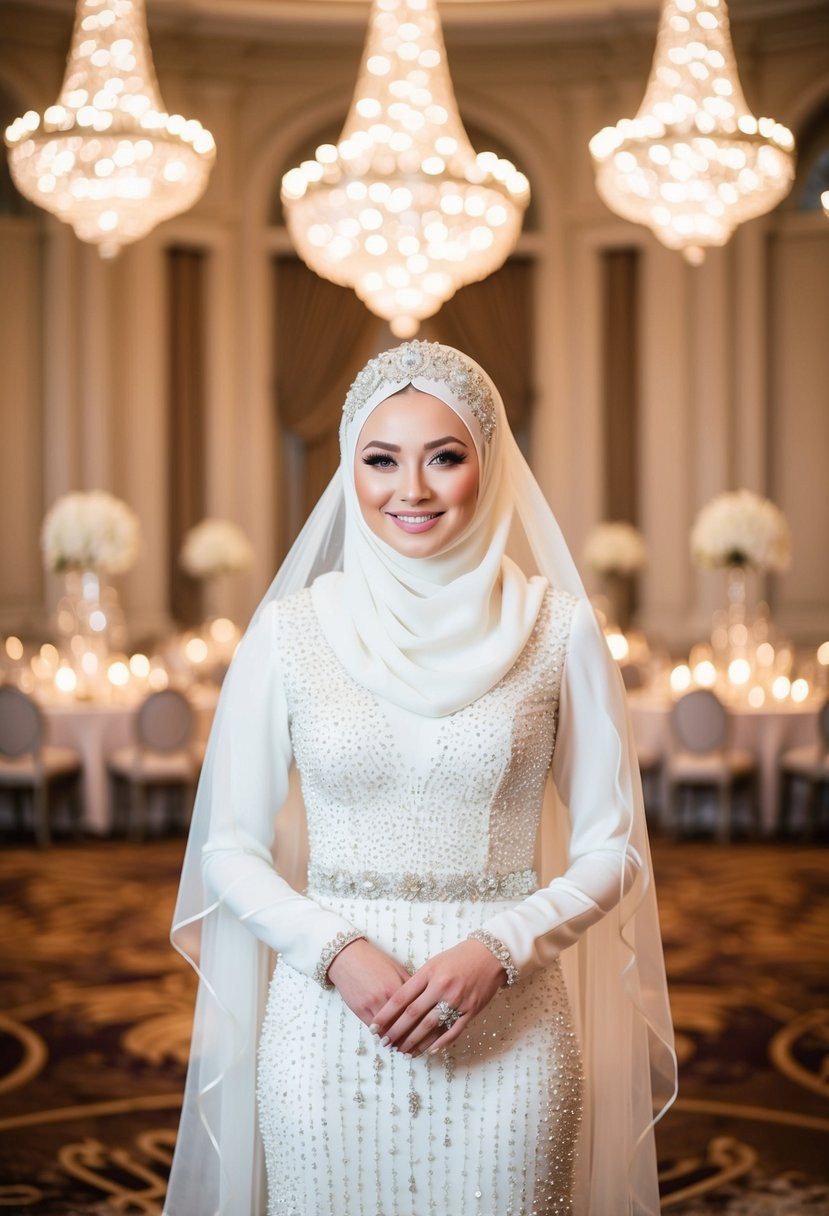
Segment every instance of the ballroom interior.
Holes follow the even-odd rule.
[[[370,12],[393,16],[396,0],[145,0],[149,44],[165,113],[196,121],[216,145],[196,199],[116,250],[80,237],[20,184],[25,117],[55,113],[70,49],[96,28],[74,31],[75,0],[0,0],[0,117],[7,134],[0,177],[0,855],[3,980],[0,1019],[0,1208],[41,1216],[161,1212],[186,1067],[194,982],[167,940],[192,795],[220,686],[239,636],[337,466],[340,412],[350,384],[369,358],[409,336],[454,345],[480,362],[501,389],[510,423],[570,546],[623,673],[644,783],[680,1066],[679,1099],[656,1128],[663,1211],[798,1216],[827,1210],[826,1015],[829,789],[829,7],[824,0],[729,0],[730,34],[739,81],[755,135],[774,142],[788,179],[720,242],[624,218],[600,190],[596,135],[639,113],[660,47],[674,66],[687,62],[656,39],[661,14],[722,14],[722,0],[439,0],[449,76],[461,122],[481,165],[509,166],[492,186],[505,199],[474,222],[514,213],[506,181],[530,184],[500,259],[404,333],[393,312],[373,312],[351,288],[314,273],[305,258],[332,235],[296,240],[303,213],[289,185],[299,170],[311,197],[354,114]],[[127,539],[112,567],[60,550],[71,530],[66,497],[96,493]],[[677,706],[689,692],[707,700],[717,739],[689,744]],[[142,706],[163,691],[184,703],[160,726],[179,741],[138,735]],[[11,725],[12,713],[32,716],[31,780]],[[135,777],[144,750],[162,766],[155,785]],[[716,551],[716,532],[737,520],[747,536]],[[699,766],[716,762],[728,776],[705,784]],[[58,769],[47,783],[41,761],[51,747]],[[693,160],[662,197],[702,170]],[[94,14],[121,0],[78,0]]]

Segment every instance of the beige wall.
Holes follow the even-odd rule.
[[[773,495],[790,517],[795,533],[795,566],[774,588],[777,621],[802,641],[829,635],[829,365],[829,224],[821,215],[782,214],[748,224],[698,271],[607,211],[595,195],[586,143],[597,128],[637,109],[653,46],[654,17],[610,27],[535,27],[527,34],[450,31],[450,65],[466,119],[508,145],[532,181],[539,226],[521,240],[537,260],[537,394],[532,460],[575,552],[600,511],[602,497],[600,253],[607,247],[635,244],[642,249],[640,515],[652,556],[640,598],[643,622],[679,647],[704,631],[722,592],[716,575],[695,573],[688,560],[688,533],[695,511],[713,493],[742,484]],[[270,342],[270,252],[286,246],[284,233],[267,227],[268,208],[280,171],[296,145],[347,109],[360,49],[359,30],[349,29],[341,46],[323,29],[279,31],[272,23],[259,39],[167,23],[153,28],[155,57],[166,106],[199,117],[215,134],[220,154],[208,191],[196,208],[107,264],[53,220],[5,220],[0,227],[3,290],[0,356],[4,444],[0,460],[0,629],[45,627],[56,586],[38,571],[38,526],[44,510],[62,491],[100,486],[125,497],[141,516],[146,549],[139,565],[120,585],[136,635],[165,626],[166,425],[164,248],[176,240],[209,248],[207,475],[210,513],[232,516],[250,532],[258,554],[256,570],[228,593],[227,609],[244,618],[272,576],[277,507]],[[783,2],[753,21],[734,22],[745,92],[753,109],[798,127],[829,100],[829,12],[806,7],[783,19]],[[0,4],[0,82],[26,108],[41,109],[57,96],[69,31],[67,15]]]

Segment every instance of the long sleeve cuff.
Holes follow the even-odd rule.
[[[623,854],[608,849],[575,861],[564,876],[557,878],[547,888],[542,888],[513,908],[496,914],[484,923],[483,930],[500,943],[507,952],[514,968],[523,977],[550,963],[617,903],[622,893]]]
[[[323,908],[313,900],[296,892],[272,867],[265,858],[255,853],[241,853],[237,850],[212,849],[203,856],[203,871],[206,883],[251,932],[281,956],[282,960],[301,973],[317,979],[321,958],[332,942],[341,936],[364,935],[344,918]],[[332,953],[324,970],[334,958]]]

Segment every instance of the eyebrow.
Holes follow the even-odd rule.
[[[467,443],[451,435],[423,444],[424,450],[432,450],[449,443],[456,443],[467,448]],[[392,444],[380,441],[371,441],[364,446],[363,451],[370,447],[376,447],[391,452],[400,452],[401,448],[397,445]]]

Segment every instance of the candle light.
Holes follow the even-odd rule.
[[[129,682],[130,674],[128,665],[120,659],[110,663],[107,670],[107,677],[111,684],[116,688],[124,688]]]
[[[755,685],[748,691],[748,699],[749,705],[753,708],[760,708],[764,705],[766,697],[765,690],[760,686]]]
[[[129,668],[132,675],[139,679],[145,679],[149,676],[151,668],[150,661],[147,656],[140,653],[137,653],[132,655],[129,661]]]
[[[676,693],[684,692],[690,687],[692,680],[691,671],[687,664],[678,664],[673,669],[670,676],[670,682],[672,690]]]
[[[764,641],[759,644],[756,651],[756,656],[757,662],[760,667],[769,668],[774,665],[775,657],[775,650],[771,643]]]
[[[201,637],[191,637],[184,646],[185,655],[190,662],[194,664],[202,663],[206,659],[208,652],[208,648],[206,643]]]
[[[55,672],[60,665],[60,656],[56,647],[50,643],[45,643],[40,648],[40,657],[47,666]]]
[[[693,668],[693,677],[697,684],[705,688],[711,688],[715,685],[717,677],[717,673],[715,665],[708,659],[704,659],[697,662]]]
[[[751,664],[744,658],[736,658],[731,661],[728,666],[728,679],[734,684],[740,686],[747,684],[751,676]]]
[[[6,655],[13,661],[18,661],[23,657],[24,651],[23,645],[20,639],[13,634],[6,638],[5,645]]]
[[[236,640],[238,632],[236,625],[229,618],[217,618],[210,623],[210,634],[213,640],[221,645],[226,645]]]
[[[80,658],[80,665],[84,674],[91,677],[97,675],[99,670],[99,659],[97,654],[91,651],[85,651]]]
[[[793,681],[790,693],[792,701],[799,703],[805,701],[809,694],[809,685],[807,680],[803,678],[798,678]]]
[[[154,691],[160,691],[168,687],[169,681],[169,677],[167,672],[163,666],[152,666],[147,677],[147,681],[150,688]]]
[[[774,680],[772,684],[772,695],[778,700],[782,701],[788,697],[791,689],[791,683],[788,677],[784,675],[779,675]]]
[[[620,662],[629,656],[629,645],[627,640],[624,635],[618,632],[611,632],[606,635],[608,645],[614,659]]]
[[[74,670],[65,664],[58,667],[54,677],[54,683],[59,692],[66,694],[70,694],[74,693],[77,687],[77,676]]]

